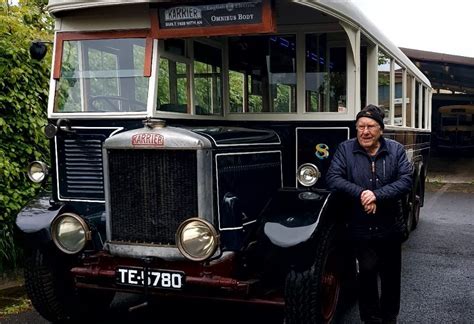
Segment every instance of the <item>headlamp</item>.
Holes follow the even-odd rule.
[[[91,239],[91,233],[88,225],[82,218],[75,214],[69,213],[65,213],[56,217],[51,226],[51,233],[53,241],[58,248],[65,253],[70,254],[75,254],[81,251],[86,245],[87,241]]]
[[[178,228],[176,236],[177,245],[180,252],[187,258],[194,261],[202,261],[207,259],[214,255],[219,244],[219,236],[213,225],[203,219],[197,218],[192,218],[183,222]]]
[[[30,180],[35,183],[40,183],[45,179],[48,174],[49,167],[43,162],[39,161],[34,161],[29,164],[27,170],[27,174]]]
[[[298,168],[297,175],[298,182],[302,185],[307,187],[312,186],[317,182],[321,175],[321,174],[316,166],[312,164],[308,163],[302,165]]]

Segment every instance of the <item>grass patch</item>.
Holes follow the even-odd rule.
[[[474,193],[474,184],[470,183],[449,183],[449,185],[446,191],[447,192],[468,193]],[[438,191],[442,188],[447,185],[447,184],[439,182],[426,182],[425,185],[425,190],[428,192],[434,192]]]
[[[30,300],[25,296],[24,297],[16,298],[1,298],[0,296],[0,317],[16,314],[26,311],[30,310],[32,309],[32,305]]]
[[[26,293],[23,279],[18,272],[14,272],[9,274],[3,274],[0,278],[0,318],[10,315],[20,313],[32,309],[31,303]],[[2,322],[0,319],[0,323]]]
[[[435,192],[440,190],[444,185],[443,183],[435,181],[431,181],[433,182],[426,182],[425,185],[425,190],[428,192]]]

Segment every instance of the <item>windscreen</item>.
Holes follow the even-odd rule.
[[[146,111],[146,107],[148,92],[148,78],[144,77],[145,51],[145,39],[138,39],[130,38],[125,39],[85,40],[64,41],[63,43],[60,78],[56,84],[54,112],[63,113],[137,112]]]

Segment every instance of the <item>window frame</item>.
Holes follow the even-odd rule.
[[[304,79],[304,86],[303,90],[305,94],[303,105],[303,109],[305,114],[325,114],[332,114],[336,116],[344,115],[348,114],[349,109],[348,104],[349,88],[349,83],[351,79],[349,77],[349,66],[351,61],[349,56],[351,55],[348,47],[350,47],[350,43],[347,38],[345,43],[341,40],[331,40],[327,41],[326,48],[326,58],[331,58],[330,54],[332,49],[345,49],[346,64],[345,79],[345,94],[346,98],[345,103],[345,112],[325,111],[307,111],[306,102],[306,58],[305,56],[304,66],[305,70],[302,72]],[[325,96],[325,103],[323,109],[325,110],[330,108],[330,97],[327,93]],[[304,35],[304,40],[306,40],[306,36],[310,34],[323,34],[325,33],[305,32]],[[326,65],[324,73],[330,73],[329,67],[330,66]],[[303,50],[306,54],[306,45]],[[332,83],[329,81],[326,87]],[[344,31],[340,31],[340,33],[344,33]],[[327,31],[325,34],[329,34]],[[338,33],[337,31],[332,33]]]
[[[189,56],[191,56],[191,63],[190,78],[192,85],[190,90],[192,103],[191,108],[192,115],[201,116],[218,116],[220,117],[225,115],[226,107],[225,101],[228,97],[226,92],[224,84],[225,80],[225,72],[224,74],[226,57],[225,54],[224,45],[218,42],[207,39],[194,38],[189,40]],[[221,99],[222,103],[221,112],[218,114],[201,115],[196,113],[196,104],[195,106],[196,98],[196,93],[194,85],[195,81],[194,73],[195,75],[194,66],[195,59],[194,54],[194,43],[197,42],[218,49],[221,53],[221,63],[222,61],[221,70],[221,94],[222,98]],[[226,71],[228,72],[228,68]]]
[[[154,90],[154,98],[153,103],[149,109],[152,109],[152,116],[158,116],[164,114],[171,114],[171,116],[177,116],[190,115],[194,109],[194,98],[192,94],[193,83],[192,76],[193,63],[191,58],[189,58],[188,49],[188,44],[185,40],[185,52],[184,56],[164,51],[164,40],[157,40],[158,43],[156,47],[156,59],[153,63],[153,66],[156,70],[156,74],[153,79],[156,83]],[[177,62],[185,64],[187,67],[187,79],[188,79],[186,92],[188,99],[187,108],[187,112],[185,113],[166,111],[161,111],[157,109],[156,105],[158,98],[159,73],[158,71],[161,58],[172,60]],[[159,50],[163,49],[163,51]]]
[[[386,50],[380,46],[376,45],[377,51],[377,58],[379,52],[382,51],[390,60],[390,109],[388,117],[389,123],[385,124],[386,128],[398,129],[402,128],[404,129],[421,130],[425,131],[431,129],[431,123],[432,105],[431,101],[432,93],[432,89],[425,84],[421,79],[413,75],[411,71],[397,60]],[[394,125],[395,111],[395,78],[396,64],[402,71],[402,125]],[[407,126],[407,105],[410,104],[411,109],[410,113],[412,118],[411,125]],[[415,101],[418,96],[418,115],[415,114]],[[410,77],[411,83],[411,89],[407,89],[407,81]],[[411,94],[410,103],[407,102],[407,96],[409,90]],[[378,85],[378,69],[372,72],[376,75],[377,83]],[[378,93],[375,95],[377,99],[377,105],[379,105],[378,98],[379,100]],[[368,62],[368,76],[370,72],[369,67],[371,62]],[[372,61],[376,60],[373,56]]]
[[[117,31],[83,32],[56,32],[53,53],[53,63],[50,81],[48,108],[48,118],[60,118],[64,117],[85,118],[97,117],[102,118],[117,118],[117,116],[125,118],[135,118],[138,116],[144,116],[149,115],[149,100],[152,93],[153,75],[152,58],[155,48],[153,39],[150,36],[148,29],[135,29],[137,30]],[[148,92],[147,109],[139,112],[55,112],[54,108],[56,104],[56,87],[60,77],[62,65],[62,59],[65,41],[109,40],[112,39],[124,39],[126,38],[145,39],[145,56],[143,76],[148,78]]]
[[[194,38],[186,39],[186,42],[198,41],[212,46],[221,47],[223,58],[223,65],[222,69],[223,77],[223,115],[199,115],[195,114],[194,102],[194,78],[190,77],[190,83],[192,96],[190,99],[192,109],[192,113],[179,113],[167,112],[152,110],[153,117],[164,118],[169,118],[217,120],[272,120],[276,121],[280,120],[284,121],[291,120],[320,120],[325,121],[329,120],[352,121],[355,117],[355,103],[353,98],[349,98],[349,92],[352,82],[356,83],[355,73],[356,69],[354,61],[350,54],[352,52],[351,43],[347,38],[346,45],[346,93],[348,97],[346,100],[347,111],[345,113],[331,112],[305,112],[305,99],[305,35],[309,33],[345,33],[347,37],[347,31],[342,28],[335,28],[332,26],[328,30],[327,26],[310,25],[304,27],[300,26],[296,27],[294,26],[280,27],[278,33],[272,34],[274,36],[291,34],[296,36],[296,112],[276,112],[260,113],[230,112],[229,93],[229,77],[228,46],[227,39],[221,43],[212,39]],[[189,60],[191,60],[191,72],[194,73],[193,59],[189,54],[191,53],[186,53]],[[156,52],[161,47],[162,46],[156,46]],[[156,53],[157,57],[161,54]],[[353,72],[354,76],[349,75]]]
[[[60,72],[63,46],[64,41],[73,40],[86,40],[120,38],[144,38],[146,42],[145,53],[144,76],[149,77],[148,90],[147,110],[142,112],[118,113],[114,112],[104,113],[62,113],[54,112],[54,100],[49,100],[48,111],[48,117],[53,118],[69,117],[88,118],[94,117],[103,118],[126,118],[147,117],[220,120],[292,120],[351,121],[360,107],[360,94],[352,93],[360,83],[360,72],[356,71],[360,64],[360,42],[352,42],[352,38],[362,37],[360,31],[348,29],[344,26],[331,24],[324,25],[292,26],[281,26],[275,36],[292,34],[296,36],[296,112],[260,113],[231,113],[229,99],[229,69],[227,36],[222,37],[222,42],[218,39],[193,38],[183,39],[187,44],[196,41],[219,48],[222,54],[222,113],[217,115],[197,115],[195,111],[194,67],[193,60],[187,52],[185,59],[189,64],[189,78],[188,89],[190,113],[179,113],[156,111],[158,67],[160,56],[173,58],[173,54],[169,53],[164,55],[159,44],[160,40],[151,37],[149,29],[141,29],[125,31],[90,32],[56,32],[53,56],[53,69],[50,86],[50,98],[54,98],[56,86]],[[305,96],[306,85],[305,76],[306,70],[305,53],[306,49],[305,40],[306,34],[313,33],[343,33],[348,37],[345,41],[346,53],[346,113],[332,112],[306,112]],[[431,89],[417,77],[413,77],[415,81],[419,82],[422,88],[413,90],[427,89],[420,101],[426,109],[420,109],[417,119],[424,121],[417,126],[415,121],[412,127],[402,126],[409,128],[429,129],[430,123],[429,99],[432,94]],[[370,86],[378,83],[377,69],[374,65],[374,54],[368,55],[367,70],[367,102],[372,97],[378,98],[377,90],[372,90]],[[384,51],[391,60],[391,80],[393,76],[394,57],[376,41],[372,46],[368,46],[373,52]],[[387,126],[399,127],[393,125],[393,115],[389,116],[390,122]],[[393,105],[393,89],[391,89],[390,100],[390,107]],[[410,71],[400,63],[399,65],[411,76]],[[390,115],[395,113],[392,106]],[[370,42],[371,38],[364,34]],[[341,44],[333,47],[345,46]],[[179,57],[179,62],[184,57]],[[412,85],[416,88],[416,82]]]

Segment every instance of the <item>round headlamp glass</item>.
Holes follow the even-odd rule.
[[[314,185],[318,180],[320,178],[321,174],[316,166],[312,164],[308,163],[302,165],[298,168],[297,175],[298,182],[302,185],[308,187]]]
[[[74,214],[62,214],[55,219],[52,225],[51,231],[54,243],[62,251],[69,254],[74,254],[80,252],[86,244],[90,236],[90,231],[88,226],[82,218]]]
[[[187,258],[194,261],[202,261],[207,259],[214,255],[219,243],[219,237],[214,227],[205,220],[197,218],[193,218],[187,220],[180,225],[177,232],[177,242],[178,248],[183,255]]]
[[[39,161],[35,161],[31,163],[30,163],[27,170],[27,174],[29,178],[32,182],[39,183],[43,181],[46,177],[48,173],[48,166],[43,162]]]

